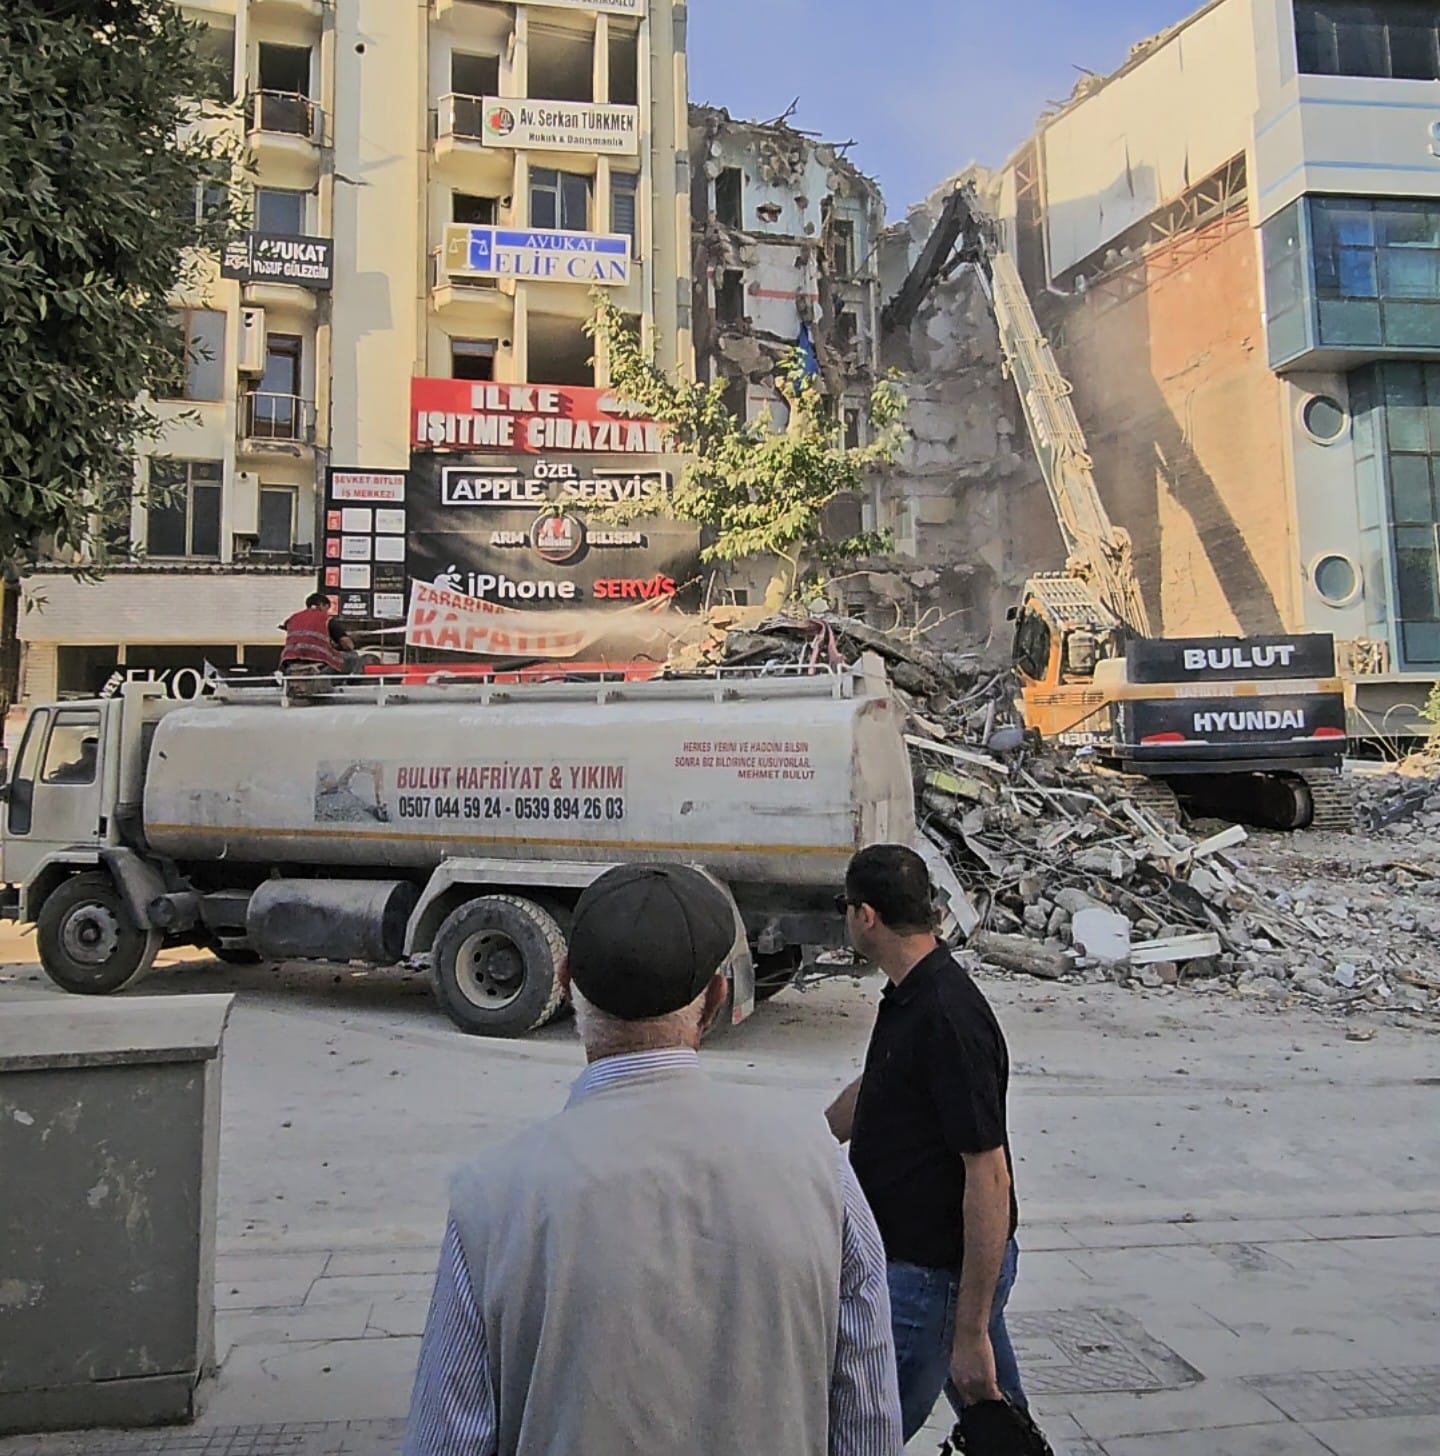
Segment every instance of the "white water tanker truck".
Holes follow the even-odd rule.
[[[219,685],[213,696],[191,704],[168,701],[151,685],[130,685],[114,700],[57,702],[32,709],[4,791],[4,915],[37,926],[40,960],[51,979],[69,992],[107,995],[133,984],[163,945],[201,945],[227,961],[428,962],[438,1002],[464,1031],[512,1037],[539,1027],[558,1010],[567,920],[580,891],[615,863],[680,861],[706,869],[732,899],[737,922],[732,1019],[743,1020],[760,996],[787,983],[806,949],[840,945],[844,927],[833,906],[849,856],[865,843],[914,839],[913,792],[899,709],[875,660],[849,672],[812,676],[528,684],[340,685],[299,698],[285,685]]]

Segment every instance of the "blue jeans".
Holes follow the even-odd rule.
[[[888,1264],[888,1282],[897,1359],[904,1439],[908,1442],[928,1419],[943,1387],[958,1417],[962,1404],[957,1388],[948,1380],[959,1280],[952,1272],[893,1261]],[[1022,1409],[1028,1409],[1014,1349],[1006,1328],[1005,1309],[1017,1275],[1019,1250],[1013,1238],[1008,1244],[993,1304],[989,1332],[994,1353],[999,1387],[1008,1400]]]

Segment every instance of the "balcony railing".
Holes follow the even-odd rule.
[[[484,98],[456,93],[450,93],[440,97],[438,105],[437,135],[463,141],[480,142],[483,138]]]
[[[242,434],[245,439],[312,445],[315,435],[315,407],[311,402],[294,395],[252,390],[243,396]]]
[[[324,113],[314,100],[300,94],[258,89],[249,97],[249,124],[251,132],[298,137],[313,142],[319,142]]]

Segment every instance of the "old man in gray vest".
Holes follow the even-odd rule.
[[[782,1094],[712,1082],[701,1069],[696,1049],[728,998],[724,968],[735,943],[735,920],[726,898],[698,871],[673,866],[629,866],[607,872],[582,895],[573,916],[567,973],[589,1065],[560,1114],[486,1154],[457,1176],[405,1439],[405,1456],[896,1456],[903,1446],[883,1249],[869,1206],[820,1117],[787,1108]]]

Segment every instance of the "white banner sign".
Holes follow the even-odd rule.
[[[485,146],[625,155],[639,153],[639,111],[635,106],[486,97],[482,102],[483,129],[482,140]]]
[[[528,614],[487,601],[417,581],[413,583],[405,637],[407,646],[482,655],[570,658],[581,652],[596,634],[593,627],[567,619],[565,613]]]
[[[448,274],[621,286],[630,282],[632,245],[629,237],[537,229],[512,229],[452,224],[446,228],[445,264]]]
[[[646,0],[513,0],[516,4],[543,4],[558,8],[567,8],[642,17],[646,14]]]

